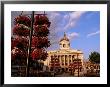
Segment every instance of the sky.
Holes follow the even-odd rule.
[[[94,51],[96,51],[100,53],[100,12],[98,11],[45,11],[45,12],[51,23],[49,30],[50,30],[50,33],[48,37],[51,43],[51,46],[46,50],[55,50],[59,49],[59,41],[62,37],[63,39],[64,32],[65,32],[67,36],[70,40],[70,45],[72,49],[74,49],[81,50],[84,54],[84,59],[88,59],[90,53]],[[12,19],[12,29],[14,26],[13,21],[15,17],[19,15],[22,12],[15,11],[17,12],[13,11],[11,15]],[[23,12],[23,14],[31,14],[31,12]],[[44,13],[39,11],[34,12],[37,14],[38,13]]]

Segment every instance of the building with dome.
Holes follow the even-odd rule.
[[[74,69],[74,70],[79,69],[81,71],[83,64],[83,52],[79,50],[73,49],[70,47],[70,42],[68,38],[65,33],[64,34],[63,38],[61,38],[61,41],[60,39],[59,44],[60,48],[58,50],[48,51],[48,57],[46,61],[45,60],[44,65],[47,65],[48,66],[50,71],[52,71],[56,69],[61,70],[67,72],[69,72]]]

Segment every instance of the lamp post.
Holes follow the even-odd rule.
[[[27,78],[29,75],[29,66],[30,60],[29,62],[31,48],[31,43],[32,39],[33,29],[34,17],[34,11],[32,11],[31,20],[32,20],[30,33],[29,40],[29,45],[28,50],[27,61],[26,74]]]
[[[31,49],[31,44],[33,32],[33,28],[34,20],[34,15],[44,15],[45,16],[46,15],[44,10],[44,14],[34,14],[34,11],[32,11],[31,18],[31,27],[29,39],[29,45],[28,50],[27,61],[26,74],[27,78],[29,75],[29,67],[30,61],[29,61]]]

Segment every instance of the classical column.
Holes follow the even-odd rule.
[[[64,62],[64,67],[65,65],[65,55],[63,56]]]
[[[67,67],[69,64],[69,55],[67,55]]]
[[[81,53],[81,57],[82,67],[83,65],[83,55]]]
[[[51,65],[51,61],[52,55],[50,55],[49,62],[48,61],[49,69],[50,70]]]
[[[71,64],[73,62],[72,59],[72,54],[71,57]]]
[[[76,59],[77,58],[77,54],[73,57]]]
[[[78,61],[78,78],[79,76],[79,60]],[[79,55],[78,53],[77,55],[77,59],[79,59]]]
[[[47,62],[47,66],[49,66],[50,59],[51,55],[48,55],[47,59],[48,57]]]
[[[63,61],[63,55],[61,55],[61,64],[63,67],[62,63],[63,63],[62,59]]]
[[[67,57],[68,63],[68,67],[69,65],[69,54]]]
[[[71,62],[71,55],[69,55],[69,65]]]
[[[66,65],[66,59],[67,55],[65,55],[65,67]]]
[[[61,59],[61,55],[59,55],[60,65],[61,66],[62,66]]]

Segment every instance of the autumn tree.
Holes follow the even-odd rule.
[[[28,51],[30,51],[30,55],[28,60],[29,62],[29,66],[27,67],[33,67],[31,68],[39,69],[40,62],[38,61],[45,61],[45,59],[46,59],[48,55],[46,49],[47,48],[50,46],[50,41],[48,40],[49,30],[48,28],[50,27],[50,23],[48,18],[47,18],[46,14],[38,14],[34,15],[34,19],[33,19],[28,16],[22,14],[22,15],[17,16],[14,20],[14,23],[15,25],[13,29],[13,35],[11,39],[11,54],[12,66],[14,65],[25,66],[27,65],[27,61],[28,53],[29,53]],[[29,41],[32,36],[31,45],[31,49],[29,50]],[[33,32],[30,38],[30,33],[32,28],[33,28]],[[33,26],[32,24],[32,20],[34,20]]]

